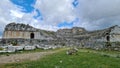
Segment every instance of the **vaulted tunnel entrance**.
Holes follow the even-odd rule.
[[[34,33],[31,33],[30,35],[30,39],[34,39]]]
[[[110,36],[106,36],[106,40],[109,41],[110,41]]]
[[[110,38],[109,33],[106,33],[106,39],[108,43],[110,40]]]

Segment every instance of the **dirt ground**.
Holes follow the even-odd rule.
[[[0,56],[0,64],[13,63],[21,62],[26,61],[30,61],[39,59],[46,56],[57,52],[58,51],[50,51],[48,52],[37,52],[33,53],[21,54],[10,54],[9,56],[5,55]]]

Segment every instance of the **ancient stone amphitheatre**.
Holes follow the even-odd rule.
[[[0,41],[0,68],[21,68],[19,67],[26,68],[35,68],[34,66],[38,67],[39,68],[48,68],[46,67],[55,68],[79,68],[81,67],[86,68],[90,67],[91,68],[100,68],[98,67],[105,68],[111,68],[113,67],[118,68],[120,67],[119,63],[120,57],[120,27],[116,25],[105,29],[92,31],[89,31],[81,27],[74,27],[70,29],[60,29],[56,31],[49,31],[38,29],[33,27],[28,24],[12,23],[11,23],[7,25],[6,26],[4,30],[2,38]],[[97,64],[92,64],[92,62]],[[100,60],[103,59],[105,60]],[[109,61],[112,60],[111,62]]]

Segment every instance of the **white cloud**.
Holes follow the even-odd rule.
[[[11,14],[10,11],[11,9],[15,10],[19,10],[15,5],[11,4],[12,3],[8,0],[2,0],[4,1],[0,2],[0,28],[1,30],[0,31],[4,31],[3,30],[6,24],[10,23],[12,20],[12,16],[9,14]]]
[[[4,1],[0,3],[0,21],[1,23],[0,24],[3,26],[0,26],[2,29],[6,26],[5,25],[11,22],[23,23],[32,25],[32,26],[43,29],[50,30],[56,30],[58,29],[57,25],[61,22],[68,21],[66,22],[70,22],[73,21],[76,17],[75,13],[72,12],[74,12],[73,8],[74,9],[72,5],[72,1],[74,0],[60,0],[62,1],[55,0],[49,1],[51,0],[37,0],[37,1],[34,7],[36,7],[34,8],[40,10],[43,16],[44,21],[43,19],[43,21],[34,19],[34,18],[32,17],[36,15],[36,11],[34,11],[31,13],[25,13],[21,12],[21,7],[19,7],[15,5],[11,2],[8,0],[2,0]],[[5,8],[7,9],[2,9]]]
[[[120,6],[119,8],[120,4],[120,0],[79,0],[79,3],[81,4],[79,4],[77,9],[76,12],[79,17],[80,19],[81,17],[81,23],[78,24],[85,27],[86,27],[86,28],[91,30],[98,29],[102,29],[106,27],[108,27],[114,25],[120,25]]]
[[[36,0],[36,4],[34,5],[35,9],[41,10],[40,11],[43,17],[43,20],[34,19],[33,16],[37,15],[36,11],[35,10],[31,13],[25,13],[21,12],[21,7],[19,7],[15,5],[9,0],[2,0],[4,1],[0,2],[0,32],[2,32],[6,24],[10,23],[11,22],[23,23],[32,25],[33,26],[41,29],[52,30],[56,30],[60,28],[56,26],[61,22],[67,21],[68,23],[74,20],[78,17],[80,18],[80,20],[76,22],[73,23],[75,27],[76,26],[81,26],[86,28],[90,30],[99,29],[113,25],[119,25],[120,19],[120,0],[78,0],[79,3],[77,7],[75,9],[72,5],[72,3],[74,0],[41,0]]]
[[[76,16],[73,9],[74,9],[72,5],[72,1],[74,0],[59,0],[61,1],[55,0],[51,0],[53,1],[47,0],[37,0],[35,7],[36,8],[40,10],[42,14],[44,19],[44,23],[51,25],[52,24],[54,26],[56,26],[58,23],[66,21],[70,22],[74,20]]]
[[[14,17],[22,18],[24,14],[24,13],[21,12],[16,10],[17,11],[13,10],[10,10],[11,14],[10,15]]]

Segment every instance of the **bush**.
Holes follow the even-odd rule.
[[[111,42],[106,42],[105,46],[107,47],[111,47]]]
[[[111,56],[105,54],[102,56],[106,57],[110,57]]]
[[[14,46],[18,45],[17,44],[17,41],[13,41],[10,43]]]

